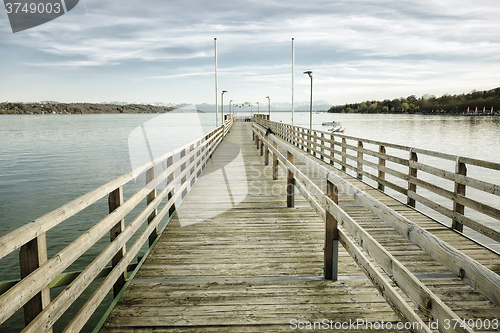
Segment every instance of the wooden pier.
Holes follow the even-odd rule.
[[[500,255],[463,235],[462,225],[474,227],[495,241],[499,240],[497,230],[483,226],[464,214],[464,207],[471,207],[499,220],[496,206],[477,202],[465,196],[465,183],[499,198],[499,185],[475,180],[464,174],[464,163],[475,163],[499,171],[500,165],[458,157],[456,176],[420,165],[416,154],[432,152],[407,149],[410,158],[405,162],[385,150],[407,148],[386,144],[375,150],[368,148],[369,144],[382,145],[376,142],[348,143],[349,137],[311,131],[271,122],[263,118],[255,118],[256,123],[229,120],[222,126],[203,137],[142,167],[149,181],[138,197],[124,200],[121,187],[134,176],[125,176],[92,193],[91,200],[110,192],[110,215],[100,222],[98,235],[111,230],[111,242],[98,262],[101,271],[113,257],[112,269],[99,287],[66,328],[66,332],[79,331],[109,289],[115,288],[116,300],[97,328],[101,332],[252,332],[319,331],[326,330],[356,332],[500,332]],[[47,331],[88,281],[99,278],[96,262],[68,283],[68,287],[51,302],[41,294],[57,276],[61,277],[70,263],[64,255],[54,259],[43,259],[21,280],[0,295],[0,320],[27,303],[38,305],[27,322],[27,331]],[[456,181],[455,195],[432,188],[454,198],[453,210],[449,208],[453,229],[415,210],[415,201],[421,202],[415,186],[426,186],[426,182],[417,178],[417,170],[426,169]],[[90,199],[76,201],[34,223],[44,226],[55,215],[62,223],[70,207],[76,210],[92,203]],[[385,174],[401,174],[386,166],[386,161],[399,162],[407,166],[406,187],[394,182]],[[132,222],[122,222],[129,203],[134,207],[147,196],[148,207]],[[152,247],[136,267],[129,266],[147,239]],[[24,246],[9,233],[9,247],[0,242],[0,259],[6,251]],[[408,202],[402,202],[384,193],[384,187],[391,187],[408,196]],[[148,224],[129,249],[124,244],[146,219]],[[58,268],[44,283],[32,280],[51,268]],[[366,157],[371,154],[377,159],[376,177],[366,169],[375,163]],[[43,253],[44,231],[37,228],[34,239],[40,241]],[[375,180],[378,185],[370,186],[363,182],[363,177]],[[26,296],[15,296],[21,287],[27,287]],[[159,173],[153,171],[162,162],[166,169]],[[28,298],[39,293],[43,302]],[[184,198],[180,206],[173,206],[178,198]],[[167,187],[160,189],[161,180],[167,180]],[[341,170],[352,169],[354,177]],[[168,222],[165,228],[160,227],[162,219]]]

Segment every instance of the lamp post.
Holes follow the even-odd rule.
[[[232,112],[231,109],[231,105],[232,101],[231,99],[228,105],[229,109],[229,114],[233,113]]]
[[[259,102],[256,102],[258,106],[258,114],[260,114],[260,107]]]
[[[268,96],[265,97],[268,99],[268,115],[269,119],[267,120],[270,120],[270,115],[271,111],[270,106],[270,97]]]
[[[224,123],[223,108],[224,104],[223,101],[223,97],[224,93],[228,92],[224,90],[223,90],[221,94],[221,121],[222,125]]]
[[[215,58],[215,104],[216,122],[216,126],[218,126],[218,84],[217,65],[217,38],[214,38],[214,42]]]
[[[311,85],[310,102],[310,130],[312,130],[312,117],[313,101],[312,97],[313,89],[313,80],[312,71],[306,71],[302,74],[306,74],[310,77],[311,81]]]

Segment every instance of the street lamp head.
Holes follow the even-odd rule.
[[[307,74],[311,79],[312,77],[312,71],[306,71],[302,74]]]
[[[223,90],[222,93],[223,94],[227,92],[228,91]]]
[[[270,97],[268,96],[265,97],[270,100]]]

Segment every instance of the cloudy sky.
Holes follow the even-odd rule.
[[[181,103],[215,103],[214,70],[214,36],[218,45],[219,90],[228,90],[227,98],[237,102],[267,103],[266,95],[276,102],[291,102],[291,39],[295,37],[295,101],[308,101],[310,80],[303,71],[312,70],[314,77],[314,100],[323,100],[335,104],[427,94],[439,96],[446,93],[453,94],[500,87],[500,3],[496,0],[337,0],[235,0],[231,1],[179,0],[80,0],[77,6],[65,15],[43,25],[13,34],[4,8],[0,8],[0,101],[30,101],[53,100],[64,102],[96,102],[113,101]]]

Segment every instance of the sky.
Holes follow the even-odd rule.
[[[49,100],[63,102],[109,102],[162,103],[215,104],[215,51],[214,38],[217,38],[218,99],[222,90],[229,91],[223,98],[238,103],[267,103],[266,95],[274,102],[292,102],[292,38],[294,38],[294,102],[308,102],[310,95],[310,78],[303,71],[313,70],[313,99],[334,105],[428,94],[438,96],[500,87],[500,2],[496,0],[347,0],[235,0],[229,1],[179,0],[80,0],[75,8],[54,20],[33,28],[15,33],[11,29],[5,7],[0,7],[0,101],[34,102]]]

